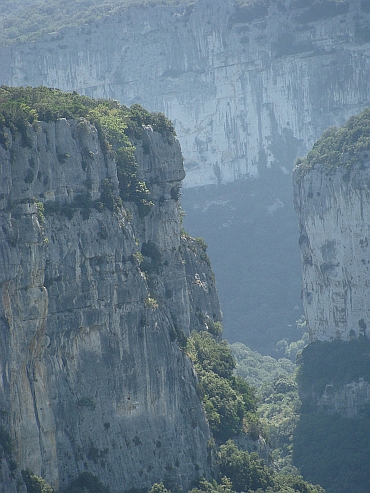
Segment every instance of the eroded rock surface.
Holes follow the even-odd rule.
[[[260,2],[254,7],[242,7],[226,0],[200,0],[190,4],[134,6],[81,27],[69,27],[47,35],[37,42],[18,44],[3,48],[0,63],[0,83],[7,85],[45,85],[66,90],[74,90],[92,97],[111,97],[125,104],[140,103],[152,111],[162,111],[173,120],[183,149],[187,173],[186,185],[190,187],[229,182],[248,175],[257,176],[262,167],[273,165],[289,173],[297,156],[305,154],[327,126],[343,124],[348,117],[359,112],[369,103],[369,12],[366,3],[355,0],[343,2],[306,2],[291,0]]]
[[[340,166],[331,170],[324,166],[318,166],[302,175],[298,167],[294,173],[295,205],[299,216],[300,244],[302,259],[303,290],[302,295],[308,326],[312,340],[332,340],[336,339],[349,340],[366,335],[370,322],[370,287],[369,282],[370,252],[369,248],[370,236],[370,162],[366,159],[351,166]]]
[[[201,328],[198,311],[217,321],[221,316],[212,272],[197,241],[182,238],[178,194],[184,172],[179,142],[171,134],[159,134],[146,126],[141,140],[135,142],[139,173],[150,189],[153,206],[145,217],[140,217],[136,205],[129,203],[115,210],[90,208],[80,200],[88,191],[93,201],[101,197],[103,180],[109,179],[116,196],[118,184],[116,165],[112,156],[103,152],[96,128],[86,121],[61,119],[54,122],[37,124],[27,129],[30,145],[25,147],[19,134],[7,149],[0,146],[0,347],[0,404],[3,426],[9,429],[15,445],[14,455],[20,467],[43,477],[56,488],[61,488],[85,469],[99,477],[113,492],[148,487],[158,480],[185,488],[197,477],[210,475],[211,465],[207,445],[210,434],[201,402],[196,392],[197,380],[189,359],[181,350],[178,343],[179,333]],[[155,266],[145,271],[140,262],[144,243],[157,253]]]

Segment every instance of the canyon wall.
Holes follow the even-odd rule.
[[[15,44],[3,48],[0,60],[0,83],[7,85],[41,85],[79,92],[94,97],[115,98],[128,105],[138,102],[152,111],[164,111],[174,123],[184,153],[186,173],[185,185],[189,187],[230,182],[245,176],[258,176],[260,166],[277,166],[285,173],[289,173],[297,156],[305,154],[327,126],[344,123],[347,118],[363,109],[370,101],[368,81],[370,73],[369,13],[364,2],[353,0],[342,2],[303,2],[292,0],[261,2],[259,8],[245,7],[222,0],[200,0],[192,4],[133,6],[80,27],[67,27],[31,43]]]
[[[132,488],[147,488],[157,481],[165,481],[174,487],[186,488],[199,476],[209,477],[212,466],[207,444],[210,434],[202,405],[196,391],[197,379],[189,359],[180,348],[177,338],[193,329],[202,329],[199,314],[217,322],[221,317],[213,274],[201,244],[182,235],[178,192],[184,172],[179,142],[172,134],[154,132],[150,126],[143,128],[141,139],[135,141],[139,176],[148,184],[152,205],[148,214],[140,214],[134,202],[128,202],[111,210],[103,205],[107,182],[112,196],[118,198],[117,166],[113,155],[104,146],[96,128],[83,118],[78,120],[61,119],[29,125],[24,132],[13,135],[5,128],[0,150],[0,330],[2,335],[0,350],[1,373],[0,390],[1,426],[9,431],[14,444],[14,457],[22,470],[27,468],[46,479],[56,489],[61,488],[80,473],[87,470],[96,475],[113,493]]]
[[[296,219],[293,211],[290,172],[297,157],[307,153],[315,141],[328,126],[342,124],[369,104],[370,52],[369,11],[367,2],[356,0],[342,1],[262,0],[250,7],[223,0],[201,0],[172,5],[131,6],[78,27],[65,27],[31,42],[16,43],[2,47],[0,58],[0,84],[32,86],[43,85],[76,91],[90,96],[116,98],[125,104],[139,103],[153,111],[163,111],[174,123],[183,150],[186,175],[182,200],[186,214],[185,227],[192,235],[203,236],[208,244],[225,318],[225,336],[232,341],[241,341],[258,350],[274,354],[276,342],[285,338],[290,340],[301,337],[294,324],[303,311],[299,295],[301,281],[299,256],[296,244]]]
[[[370,323],[370,294],[369,275],[370,259],[369,252],[370,224],[370,164],[368,158],[364,157],[350,166],[339,165],[333,169],[319,165],[305,172],[298,166],[294,172],[295,203],[299,218],[299,240],[301,251],[303,284],[302,295],[308,328],[312,340],[349,340],[368,335],[367,330]]]

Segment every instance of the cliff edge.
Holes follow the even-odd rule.
[[[370,112],[368,108],[358,116],[350,119],[345,126],[339,129],[334,127],[326,131],[305,160],[299,160],[293,174],[295,208],[299,216],[300,243],[303,267],[303,287],[302,294],[311,340],[349,340],[366,335],[370,322],[370,289],[369,282],[370,252],[369,248],[370,234],[370,154],[369,149]]]
[[[207,445],[210,434],[202,405],[196,391],[197,379],[190,361],[180,348],[178,340],[193,329],[202,329],[201,320],[219,321],[221,316],[213,275],[202,244],[182,234],[179,202],[180,188],[184,173],[182,155],[171,124],[161,115],[149,114],[139,106],[129,109],[113,101],[98,101],[43,88],[6,89],[1,89],[0,178],[0,328],[2,335],[0,354],[1,375],[0,400],[2,427],[10,432],[18,465],[43,477],[55,488],[61,488],[80,473],[87,470],[95,475],[114,492],[151,486],[154,482],[166,480],[171,486],[187,488],[195,478],[210,476],[211,466]]]

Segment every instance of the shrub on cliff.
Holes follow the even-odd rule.
[[[23,471],[22,472],[22,477],[27,489],[27,493],[53,493],[54,491],[52,487],[42,478],[34,474],[28,469]]]
[[[357,116],[351,117],[345,125],[341,128],[333,127],[327,129],[319,140],[315,144],[305,159],[298,159],[296,165],[303,175],[308,169],[322,166],[327,169],[335,168],[339,166],[344,166],[349,167],[359,160],[367,159],[370,151],[370,108],[367,108]]]
[[[87,472],[83,472],[74,480],[73,480],[71,484],[63,493],[108,493],[108,488],[106,488],[96,476],[91,473]]]
[[[25,147],[31,145],[28,129],[31,124],[37,126],[38,121],[52,122],[61,118],[72,119],[82,118],[92,123],[97,129],[102,149],[106,156],[113,155],[116,161],[120,196],[122,200],[136,203],[141,217],[148,213],[152,204],[149,197],[150,193],[146,184],[138,175],[138,168],[135,156],[136,149],[131,140],[141,138],[143,125],[150,125],[153,129],[168,137],[175,134],[174,128],[171,122],[162,113],[150,113],[137,104],[129,108],[112,100],[96,100],[77,94],[77,92],[67,93],[59,90],[43,87],[32,88],[28,87],[13,88],[2,86],[0,90],[0,145],[6,148],[10,147],[8,128],[13,139],[19,132],[22,137],[22,142]],[[59,161],[64,163],[66,157],[62,156]]]
[[[202,398],[210,427],[216,439],[221,443],[231,438],[242,431],[252,431],[253,439],[258,439],[258,419],[255,413],[257,404],[255,389],[244,380],[239,377],[232,376],[235,365],[230,349],[225,341],[216,341],[210,333],[203,331],[199,333],[194,331],[188,339],[186,349],[189,356],[193,361],[199,380],[198,390]]]

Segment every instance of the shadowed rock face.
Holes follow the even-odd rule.
[[[139,173],[150,189],[153,206],[144,218],[132,202],[115,211],[90,209],[76,199],[88,191],[93,201],[101,197],[102,180],[109,179],[116,195],[118,184],[115,160],[102,151],[96,128],[86,121],[60,120],[28,128],[31,145],[23,148],[20,136],[16,137],[8,150],[0,146],[0,358],[1,371],[0,405],[3,424],[10,430],[15,446],[15,456],[20,466],[46,478],[56,488],[61,488],[85,469],[98,476],[113,492],[146,487],[159,480],[186,488],[197,477],[210,475],[211,467],[207,445],[210,435],[202,406],[196,392],[196,378],[189,360],[180,349],[176,337],[180,329],[187,333],[202,326],[195,312],[202,312],[219,321],[221,316],[212,272],[197,242],[180,236],[180,217],[177,192],[184,174],[179,142],[171,135],[161,135],[146,127],[141,140],[135,142]],[[138,252],[144,251],[143,244],[150,244],[159,254],[155,268],[150,272],[140,269]],[[40,202],[44,204],[46,214],[41,213]]]

